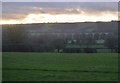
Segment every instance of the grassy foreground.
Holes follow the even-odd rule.
[[[3,81],[96,81],[94,80],[101,81],[109,81],[109,80],[113,81],[117,80],[118,76],[118,57],[117,53],[104,53],[86,54],[80,53],[76,54],[68,53],[32,53],[8,52],[4,52],[3,55]]]

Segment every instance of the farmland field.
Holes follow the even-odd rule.
[[[118,80],[118,58],[117,53],[95,53],[91,54],[79,53],[33,53],[11,52],[3,52],[3,81],[96,81],[94,80],[101,81],[113,81]]]

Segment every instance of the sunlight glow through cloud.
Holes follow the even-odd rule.
[[[21,22],[16,20],[0,20],[0,25],[3,24],[21,24]]]
[[[46,23],[50,22],[48,23],[55,22],[81,22],[90,21],[94,22],[99,21],[105,21],[118,20],[117,13],[115,15],[108,12],[106,12],[101,15],[93,15],[85,14],[84,12],[81,14],[58,14],[54,15],[50,14],[37,14],[31,13],[33,14],[28,14],[25,18],[17,20],[11,20],[13,19],[9,20],[4,20],[0,21],[0,24],[19,24],[34,23]]]

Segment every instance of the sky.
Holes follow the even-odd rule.
[[[0,0],[0,1],[5,2],[119,2],[119,0]]]
[[[2,2],[2,20],[0,17],[0,24],[10,24],[33,23],[43,23],[60,22],[83,22],[90,21],[94,22],[99,21],[105,21],[118,20],[118,4],[117,0],[115,1],[117,2],[112,2],[112,0],[108,0],[110,1],[108,3],[107,0],[104,0],[107,2],[34,2],[36,1],[32,2],[17,2],[14,0],[4,0],[4,2]],[[44,0],[46,1],[48,0]]]

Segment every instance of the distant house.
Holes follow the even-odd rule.
[[[98,44],[102,44],[106,41],[102,39],[98,40],[96,40],[96,43]]]

